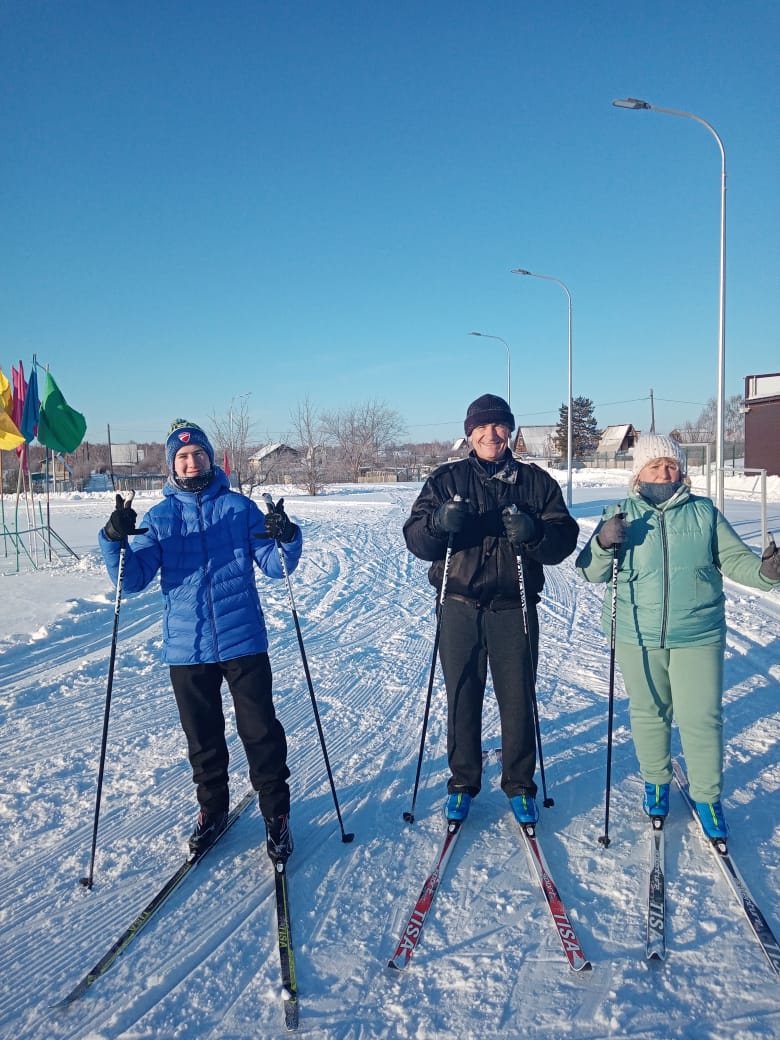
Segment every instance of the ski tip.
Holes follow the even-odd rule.
[[[401,973],[405,966],[405,964],[399,964],[392,958],[387,961],[387,968],[393,973]]]
[[[577,972],[590,971],[592,970],[592,963],[583,956],[579,956],[574,958],[570,963],[573,970]]]

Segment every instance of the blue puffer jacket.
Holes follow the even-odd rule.
[[[137,592],[145,588],[159,571],[164,605],[163,628],[163,659],[167,664],[182,665],[222,662],[268,650],[266,629],[255,580],[254,564],[269,578],[285,577],[275,540],[254,537],[265,531],[264,515],[254,501],[230,490],[227,476],[217,467],[215,478],[202,493],[183,492],[169,482],[164,486],[164,499],[147,512],[138,526],[149,530],[128,540],[122,591]],[[109,574],[116,584],[121,543],[107,539],[102,529],[98,540]],[[298,564],[303,546],[300,529],[294,541],[281,544],[287,568],[291,573]]]
[[[590,541],[576,559],[576,569],[589,582],[607,582],[611,579],[613,551],[602,549],[595,538],[606,520],[620,510],[626,515],[628,542],[618,549],[616,613],[616,641],[651,648],[673,648],[717,643],[724,637],[726,626],[722,575],[751,588],[769,590],[777,586],[759,574],[762,559],[747,546],[709,499],[692,494],[684,484],[668,502],[657,508],[632,490],[625,502],[607,507]],[[611,596],[608,591],[603,604],[602,626],[608,638],[611,634]]]

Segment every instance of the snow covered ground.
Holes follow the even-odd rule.
[[[609,656],[597,617],[604,590],[578,580],[571,559],[547,572],[538,689],[548,790],[556,805],[544,811],[538,833],[593,970],[570,972],[492,766],[457,847],[413,963],[403,976],[390,976],[385,966],[440,842],[446,773],[444,695],[438,669],[415,823],[402,822],[411,800],[434,635],[433,598],[422,563],[407,554],[400,531],[418,485],[342,486],[316,498],[286,493],[287,509],[304,528],[304,556],[291,581],[345,825],[355,843],[341,843],[285,586],[258,576],[270,633],[277,705],[290,742],[295,848],[289,871],[303,1034],[327,1040],[508,1037],[642,1040],[775,1038],[780,1035],[780,987],[676,791],[667,828],[668,959],[659,965],[644,960],[644,903],[649,845],[622,684],[617,677],[609,849],[603,847]],[[78,555],[30,566],[5,539],[0,560],[0,1036],[5,1040],[245,1040],[285,1035],[280,1004],[272,871],[261,847],[262,823],[257,808],[248,811],[88,994],[66,1011],[50,1010],[122,932],[180,863],[197,810],[168,675],[160,660],[160,612],[157,588],[123,599],[93,890],[77,884],[88,867],[115,598],[96,548],[96,533],[112,509],[112,494],[53,496],[50,526]],[[728,585],[726,808],[733,854],[776,932],[780,933],[780,597]],[[626,474],[584,471],[576,476],[573,507],[585,541],[606,503],[623,494]],[[747,543],[760,547],[760,508],[742,481],[728,481],[726,513]],[[245,761],[227,708],[234,798],[246,791]],[[780,533],[780,480],[769,480],[768,527]],[[497,746],[497,711],[489,695],[484,714],[484,745]],[[140,512],[156,499],[152,493],[137,497]]]

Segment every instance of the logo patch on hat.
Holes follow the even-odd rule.
[[[188,444],[191,439],[191,433],[188,431],[184,431],[178,434],[178,440],[183,444]]]

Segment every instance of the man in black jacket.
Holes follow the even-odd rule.
[[[467,458],[442,465],[427,479],[403,528],[407,548],[418,558],[432,562],[428,579],[440,592],[448,543],[452,543],[441,619],[439,652],[448,698],[448,758],[450,771],[446,817],[463,820],[481,787],[482,759],[481,737],[483,701],[489,663],[501,720],[502,758],[502,786],[520,823],[534,823],[538,818],[535,781],[536,749],[532,697],[538,650],[537,604],[544,584],[543,565],[559,564],[575,550],[579,528],[565,506],[559,484],[540,467],[516,461],[508,445],[515,423],[509,405],[501,398],[487,393],[468,406],[464,427],[472,449]],[[518,569],[521,560],[528,628],[526,636]]]

